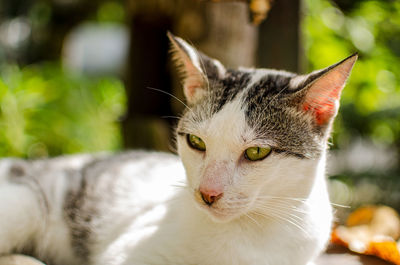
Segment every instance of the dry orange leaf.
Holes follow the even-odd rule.
[[[272,0],[250,0],[249,7],[252,13],[252,20],[253,24],[258,25],[264,20],[265,20],[271,7],[271,4]]]
[[[352,226],[370,223],[376,211],[377,207],[375,206],[365,206],[360,208],[359,208],[355,211],[349,215],[346,221],[346,226]]]
[[[364,206],[353,212],[348,218],[345,226],[339,226],[333,229],[332,235],[331,239],[332,243],[344,246],[357,253],[368,255],[373,255],[397,265],[400,265],[400,252],[396,241],[400,236],[400,220],[399,216],[395,210],[386,206]]]
[[[398,247],[396,242],[392,241],[393,242],[370,242],[369,246],[366,251],[365,254],[369,255],[373,255],[381,258],[385,260],[393,263],[397,265],[400,265],[400,255]]]

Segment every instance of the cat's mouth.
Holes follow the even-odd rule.
[[[198,204],[200,209],[205,212],[206,212],[209,217],[215,222],[221,223],[224,222],[228,222],[234,219],[235,219],[236,215],[235,213],[231,211],[227,211],[226,209],[213,206],[211,206],[205,205],[204,203],[202,204]]]
[[[205,202],[201,195],[198,191],[195,191],[194,195],[197,207],[201,210],[207,213],[207,214],[213,221],[218,222],[228,222],[239,217],[246,212],[247,206],[243,205],[235,205],[238,207],[235,207],[227,202],[225,202],[229,199],[223,197],[218,201],[212,204]]]

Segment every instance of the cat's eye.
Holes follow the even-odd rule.
[[[187,134],[187,141],[189,145],[189,146],[200,151],[204,151],[206,150],[206,146],[203,140],[199,137],[192,134]]]
[[[272,150],[271,147],[251,147],[247,149],[246,149],[244,153],[244,157],[248,160],[253,161],[261,160],[265,158],[270,154]]]

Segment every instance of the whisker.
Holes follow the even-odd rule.
[[[275,207],[264,207],[264,209],[259,208],[257,209],[264,210],[268,210],[268,212],[272,212],[276,214],[279,214],[280,216],[287,215],[287,219],[290,220],[295,223],[301,225],[297,222],[301,222],[303,219],[303,218],[299,216],[294,213],[289,211],[290,212],[285,211],[285,209],[279,209]],[[261,214],[265,214],[260,212],[259,212]]]
[[[283,199],[269,198],[256,198],[256,199],[258,202],[271,204],[278,203],[289,205],[292,205],[298,207],[295,205],[307,205],[308,203],[307,201],[297,200],[287,200]]]
[[[187,186],[183,185],[175,184],[170,185],[173,187],[187,188],[189,188]]]
[[[276,212],[278,212],[282,214],[288,215],[294,218],[299,220],[303,220],[303,218],[299,216],[294,213],[293,212],[294,209],[279,208],[275,207],[267,207],[263,206],[265,207],[255,207],[258,209],[262,210],[266,210],[270,211],[272,210]],[[300,214],[305,214],[305,212],[297,212]]]
[[[266,204],[271,205],[275,204],[286,205],[292,206],[297,208],[299,204],[300,205],[305,205],[309,204],[305,202],[292,200],[288,201],[284,200],[270,199],[261,199],[257,198],[256,201],[261,204]]]
[[[276,206],[280,207],[280,209],[286,210],[292,212],[296,212],[302,214],[306,214],[307,212],[294,206],[287,207],[289,206],[286,205],[275,205],[277,204],[271,205],[263,205],[261,204],[256,206],[261,209],[261,208],[265,208],[267,210],[271,208],[271,207],[276,208],[277,208]]]
[[[306,203],[307,199],[303,198],[284,197],[274,196],[270,196],[266,195],[268,196],[258,196],[257,199],[259,198],[264,199],[276,199],[281,200],[279,199],[285,200],[300,201],[298,202]],[[329,203],[333,206],[345,208],[352,208],[350,207],[352,206],[339,204],[331,202]]]
[[[172,97],[181,103],[187,108],[191,111],[193,110],[186,104],[181,100],[172,94],[163,90],[151,87],[145,87],[148,89],[160,92],[161,93],[163,93]]]
[[[236,205],[227,205],[223,204],[225,205],[221,205],[218,207],[225,209],[235,209],[233,210],[238,211],[242,210],[247,208],[244,206],[238,205],[240,206]]]
[[[337,207],[346,208],[348,209],[352,208],[352,207],[348,205],[344,205],[330,202],[331,205]]]
[[[252,217],[248,214],[246,212],[245,216],[251,220],[258,226],[261,228],[263,227]]]
[[[290,220],[280,215],[276,212],[272,211],[270,213],[274,214],[272,215],[266,215],[262,213],[258,212],[253,212],[256,214],[257,214],[262,217],[267,218],[275,217],[280,219],[281,220],[290,224],[291,224],[299,229],[306,234],[309,235],[309,233],[298,223],[292,220]]]
[[[273,196],[268,195],[264,196],[258,196],[258,198],[263,198],[278,199],[294,200],[297,201],[305,201],[308,199],[306,198],[301,198],[291,197],[287,197]]]
[[[272,220],[279,223],[280,224],[282,224],[287,226],[289,225],[285,222],[282,222],[282,219],[280,219],[276,217],[274,216],[276,215],[265,215],[258,212],[256,212],[252,213],[260,217],[264,218],[268,220]]]
[[[169,118],[180,119],[180,117],[176,116],[161,116],[161,118]]]
[[[296,203],[300,203],[300,205],[307,205],[307,203],[302,201],[293,200],[289,201],[282,200],[260,199],[258,198],[256,199],[257,205],[263,206],[264,205],[269,206],[273,205],[272,206],[278,205],[276,206],[284,207],[291,210],[303,213],[306,212],[300,208],[298,208],[300,207],[294,204]]]

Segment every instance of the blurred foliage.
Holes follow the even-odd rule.
[[[0,61],[4,62],[22,64],[30,64],[44,61],[56,61],[60,59],[60,54],[65,37],[70,31],[83,22],[112,23],[125,23],[126,17],[125,2],[122,0],[115,0],[69,1],[55,0],[51,1],[45,0],[2,0],[0,3]]]
[[[393,150],[399,160],[400,156],[400,18],[400,1],[354,1],[349,9],[342,11],[330,1],[324,0],[305,0],[306,6],[305,15],[302,27],[304,31],[306,56],[309,62],[309,70],[324,68],[356,52],[360,55],[352,73],[349,82],[343,92],[340,111],[335,124],[333,139],[333,149],[345,150],[358,138],[366,139],[375,145],[388,150]],[[354,188],[361,187],[360,183],[373,183],[381,197],[374,200],[390,204],[400,210],[400,166],[398,161],[394,167],[379,171],[367,170],[363,172],[342,172],[336,176],[332,176],[335,180],[339,180]],[[360,201],[364,200],[372,193],[372,188],[366,189]]]
[[[341,113],[336,129],[337,135],[335,144],[345,146],[354,134],[361,136],[371,137],[376,143],[387,145],[400,144],[400,66],[400,15],[400,1],[360,1],[358,7],[353,9],[349,14],[344,14],[327,0],[307,0],[307,15],[304,22],[306,37],[305,46],[311,70],[325,67],[357,51],[360,57],[354,68],[349,82],[343,93],[341,101]]]
[[[80,76],[74,76],[63,71],[59,65],[53,64],[44,64],[39,66],[28,66],[21,69],[14,65],[3,66],[0,70],[0,156],[11,156],[34,157],[52,156],[67,153],[100,151],[101,150],[114,150],[121,147],[121,139],[120,126],[117,122],[125,110],[125,97],[124,86],[120,80],[113,78],[91,78]]]
[[[97,11],[97,20],[100,22],[115,22],[124,23],[126,14],[125,13],[124,7],[121,1],[106,1],[102,3],[101,3]]]

